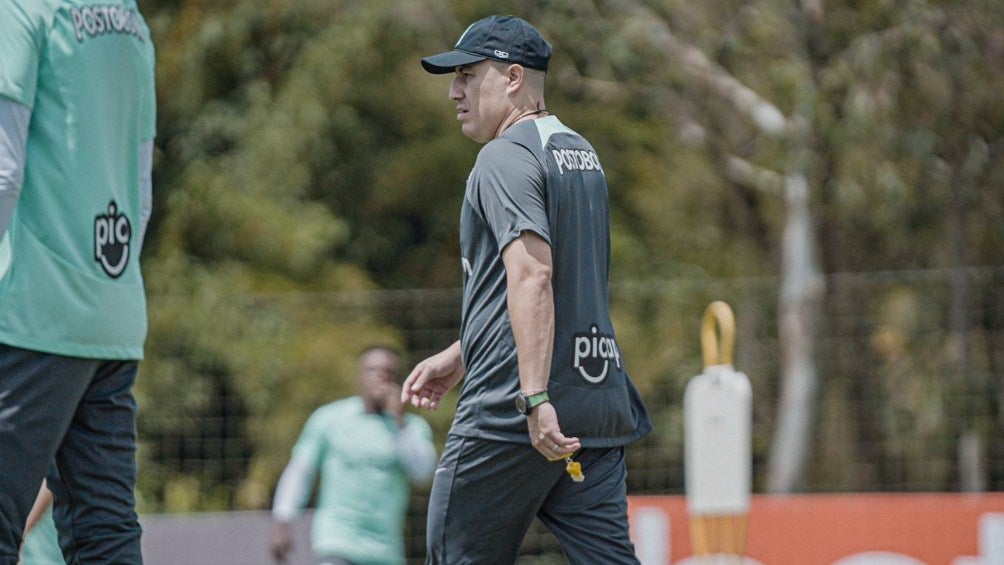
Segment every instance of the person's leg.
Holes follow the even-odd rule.
[[[626,467],[623,447],[598,449],[583,449],[574,458],[581,463],[585,480],[576,484],[569,478],[558,483],[548,496],[538,516],[557,539],[571,564],[584,564],[601,563],[613,565],[639,563],[629,536],[626,491]]]
[[[427,533],[427,564],[446,565],[476,564],[481,565],[510,564],[515,563],[520,546],[533,518],[548,492],[563,475],[563,465],[549,462],[529,445],[502,442],[450,435],[434,479],[429,503]]]
[[[137,370],[137,361],[108,361],[101,363],[75,414],[63,441],[56,453],[54,472],[50,472],[48,481],[55,498],[54,515],[64,555],[69,563],[142,564],[140,545],[141,530],[135,510],[136,453],[136,403],[131,391]]]
[[[96,364],[92,361],[64,357],[31,351],[0,344],[0,468],[0,565],[15,564],[18,558],[18,548],[22,541],[24,526],[49,464],[70,422],[74,407],[79,401]]]

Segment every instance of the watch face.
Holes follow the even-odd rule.
[[[526,414],[528,410],[527,409],[527,399],[522,394],[518,394],[515,400],[516,410],[522,414]]]

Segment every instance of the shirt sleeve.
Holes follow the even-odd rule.
[[[23,182],[26,151],[27,135],[32,111],[28,107],[0,95],[0,239],[4,235],[19,197]]]
[[[407,419],[407,424],[398,434],[396,438],[396,446],[401,461],[410,481],[416,484],[425,484],[432,478],[436,467],[437,455],[432,439],[431,428],[425,420],[418,416],[412,416]]]
[[[312,465],[310,461],[301,457],[294,456],[283,471],[277,486],[273,502],[272,516],[275,520],[281,522],[292,522],[305,507],[312,488],[316,474],[316,467]]]
[[[273,502],[273,518],[278,521],[288,522],[294,519],[306,505],[319,467],[326,448],[323,431],[327,420],[323,411],[315,411],[308,419],[292,451],[291,459],[279,480]]]
[[[35,12],[43,2],[7,0],[0,3],[0,62],[0,95],[33,109],[37,83],[40,57],[46,32],[44,26],[43,18]]]
[[[474,209],[480,212],[496,238],[500,253],[524,231],[532,231],[551,244],[547,211],[545,171],[530,149],[507,139],[497,139],[486,145],[479,154],[470,183]]]
[[[140,230],[139,244],[141,250],[144,241],[147,227],[152,214],[153,203],[152,186],[152,168],[154,144],[152,139],[141,142],[139,150],[140,179],[140,201],[141,205]]]
[[[292,450],[293,458],[300,458],[311,462],[315,467],[320,465],[326,449],[326,443],[324,431],[328,418],[324,417],[324,411],[322,410],[313,413],[308,419],[297,441]]]

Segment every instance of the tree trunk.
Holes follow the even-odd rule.
[[[822,305],[823,283],[816,256],[816,236],[810,210],[810,193],[806,172],[812,159],[810,128],[815,93],[811,77],[807,76],[798,110],[793,118],[789,118],[773,103],[756,92],[708,57],[699,49],[678,38],[666,23],[651,10],[635,0],[610,0],[618,13],[629,17],[630,36],[642,34],[697,84],[703,85],[717,96],[729,102],[737,113],[758,129],[761,134],[787,143],[786,174],[779,175],[736,157],[726,158],[723,175],[743,177],[748,184],[769,192],[781,178],[787,212],[782,247],[782,286],[779,299],[780,351],[782,359],[782,391],[778,414],[779,419],[768,464],[768,489],[773,492],[790,492],[797,488],[803,476],[815,420],[817,377],[814,355],[817,322]],[[803,8],[810,18],[821,16],[822,5],[814,0],[805,0]]]
[[[809,206],[808,185],[804,176],[794,174],[785,181],[785,199],[788,210],[782,245],[782,282],[779,300],[779,332],[782,363],[782,391],[777,413],[778,419],[768,464],[768,491],[774,493],[791,493],[801,486],[808,455],[815,416],[817,377],[814,355],[816,332],[824,285],[816,260],[814,232]]]

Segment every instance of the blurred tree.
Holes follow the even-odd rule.
[[[686,380],[698,371],[696,328],[704,307],[712,299],[751,300],[715,283],[722,278],[784,278],[775,309],[735,303],[741,331],[780,335],[779,352],[762,361],[756,386],[758,458],[774,449],[768,489],[797,490],[807,474],[814,437],[905,438],[891,453],[861,453],[875,442],[836,442],[820,463],[884,459],[892,462],[828,479],[844,488],[866,488],[907,472],[897,461],[917,461],[940,447],[928,441],[951,406],[936,401],[955,386],[981,391],[998,385],[966,365],[975,329],[1001,329],[1001,317],[973,318],[972,304],[996,299],[972,287],[961,268],[954,288],[955,340],[947,345],[917,333],[908,320],[923,320],[924,299],[895,288],[869,299],[835,275],[846,272],[998,265],[1004,254],[1004,98],[1004,5],[997,1],[713,0],[477,1],[174,0],[142,3],[158,47],[159,107],[155,212],[144,260],[150,291],[150,339],[140,384],[144,503],[148,509],[263,507],[302,420],[321,400],[345,394],[356,349],[375,340],[413,347],[403,336],[417,321],[329,299],[372,289],[455,288],[460,282],[456,229],[464,180],[479,147],[459,134],[447,95],[449,79],[428,77],[416,62],[420,56],[446,49],[471,20],[502,10],[534,22],[556,46],[548,86],[549,109],[595,142],[611,185],[616,322],[633,374],[665,431],[647,440],[679,459],[679,403]],[[817,368],[817,323],[828,337],[869,330],[874,346]],[[973,418],[968,428],[985,434],[999,410],[999,394],[965,409]],[[863,307],[888,314],[876,328],[845,327],[840,313]],[[854,410],[851,431],[813,428],[819,406],[829,419]],[[954,485],[944,469],[918,478],[935,489]],[[208,421],[234,439],[233,446],[211,445]],[[937,378],[940,370],[970,376],[959,383]],[[227,472],[217,463],[228,456],[238,463]],[[827,382],[822,370],[851,377]],[[877,398],[897,407],[891,418]]]
[[[817,395],[814,335],[824,307],[821,271],[994,264],[1000,255],[965,256],[983,240],[986,230],[972,230],[974,179],[992,174],[1001,161],[1001,101],[984,96],[999,89],[1000,75],[987,67],[1000,59],[1002,9],[980,1],[947,6],[934,2],[905,3],[779,2],[650,3],[633,0],[610,1],[565,7],[578,35],[589,35],[588,45],[563,34],[562,45],[582,52],[582,83],[596,95],[630,96],[636,107],[663,107],[670,114],[682,141],[691,140],[714,165],[715,185],[737,193],[762,218],[751,226],[737,225],[742,239],[766,244],[760,251],[775,257],[783,280],[779,302],[782,384],[767,489],[786,492],[800,488],[811,443]],[[986,226],[999,216],[1000,191],[989,191],[995,203],[986,202]],[[965,282],[955,284],[955,312],[966,313]],[[929,214],[932,196],[942,201],[935,209],[951,210],[946,222]],[[841,201],[862,192],[868,205],[840,208]],[[965,314],[958,314],[955,324],[958,336],[969,335]],[[673,188],[688,189],[678,174],[671,174]],[[825,241],[821,264],[816,257],[817,241]],[[835,309],[846,305],[833,290]],[[1000,237],[994,237],[994,251],[1000,252]],[[785,213],[766,215],[767,206]],[[929,105],[917,101],[924,96],[933,97]],[[783,207],[763,202],[775,197]],[[971,372],[961,365],[956,369],[964,376]],[[843,168],[851,158],[856,166]]]

